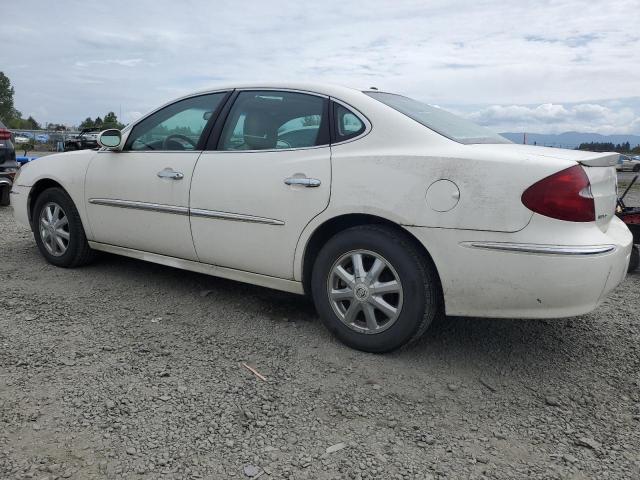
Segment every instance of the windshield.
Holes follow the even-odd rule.
[[[452,140],[465,144],[486,144],[511,143],[509,140],[487,129],[439,108],[400,95],[388,93],[367,91],[366,94],[375,99],[400,112],[432,130]]]

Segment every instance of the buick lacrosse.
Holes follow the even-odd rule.
[[[394,93],[312,84],[232,86],[193,94],[168,103],[121,130],[103,130],[98,139],[101,148],[52,155],[22,167],[10,194],[16,219],[33,230],[36,244],[47,261],[63,268],[89,263],[95,251],[104,251],[176,267],[311,296],[323,322],[344,344],[370,352],[388,352],[419,338],[437,315],[524,318],[559,318],[591,312],[625,277],[633,236],[615,215],[618,155],[518,145],[443,110]]]

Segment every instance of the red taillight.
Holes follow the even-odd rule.
[[[0,129],[0,140],[10,140],[11,138],[11,132],[8,130],[1,128]]]
[[[589,180],[581,165],[576,165],[545,178],[531,186],[522,194],[522,203],[531,210],[542,215],[561,220],[577,222],[590,222],[595,220],[595,205],[591,193]]]

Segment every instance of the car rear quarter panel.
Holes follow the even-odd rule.
[[[504,232],[514,232],[525,228],[533,213],[521,203],[521,195],[530,185],[551,174],[575,164],[575,162],[528,155],[517,156],[499,151],[493,152],[489,149],[475,149],[473,145],[463,145],[450,142],[429,141],[429,134],[423,134],[424,138],[390,146],[389,141],[373,133],[361,140],[332,147],[332,189],[331,204],[342,209],[385,211],[405,225]],[[427,203],[427,190],[435,181],[447,179],[458,187],[459,199],[453,208],[445,212],[437,211]]]

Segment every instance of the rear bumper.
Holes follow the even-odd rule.
[[[544,235],[539,233],[540,224],[547,221],[534,217],[533,224],[514,234],[497,234],[492,232],[454,231],[412,227],[408,228],[425,246],[432,256],[440,274],[447,315],[464,316],[520,318],[558,318],[574,316],[592,311],[625,277],[632,246],[632,236],[624,224],[617,218],[613,219],[605,234],[592,225],[575,226],[571,235],[563,237],[560,224],[560,231],[544,229]],[[540,240],[551,238],[564,240],[554,245]]]

